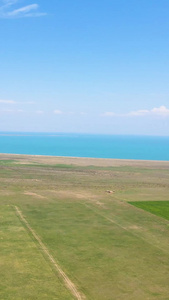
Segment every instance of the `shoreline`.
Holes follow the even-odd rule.
[[[12,159],[16,159],[27,162],[47,163],[52,165],[53,164],[70,164],[84,166],[98,166],[109,167],[123,166],[154,167],[162,167],[169,168],[169,161],[156,160],[126,159],[101,158],[85,157],[77,157],[61,156],[39,155],[22,154],[18,154],[0,153],[0,159],[4,159],[8,158]]]

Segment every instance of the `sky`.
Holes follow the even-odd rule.
[[[0,0],[0,131],[90,133],[105,134],[152,135],[169,135],[169,0],[87,0],[83,1],[75,0]]]

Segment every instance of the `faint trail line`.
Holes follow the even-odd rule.
[[[145,238],[141,236],[135,232],[132,231],[120,224],[115,221],[111,218],[105,216],[101,213],[98,212],[93,208],[89,205],[85,203],[83,203],[83,204],[98,215],[112,223],[126,231],[132,235],[136,236],[137,238],[141,239],[148,244],[168,254],[168,251],[166,249],[162,248],[155,244],[149,241]]]
[[[18,216],[26,226],[29,231],[33,236],[38,243],[41,249],[48,257],[50,261],[53,265],[59,274],[62,278],[66,286],[74,297],[79,300],[83,300],[87,298],[85,296],[80,294],[77,289],[75,285],[69,278],[61,268],[56,262],[54,258],[50,253],[46,246],[43,243],[40,238],[31,227],[28,222],[25,218],[22,213],[18,208],[19,207],[15,206],[15,209]]]

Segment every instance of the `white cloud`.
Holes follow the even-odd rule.
[[[147,110],[139,110],[135,111],[131,111],[129,114],[128,112],[128,115],[133,116],[143,116],[148,114],[150,112]]]
[[[151,113],[158,115],[165,116],[169,116],[169,109],[164,106],[160,106],[159,108],[153,108],[151,111]]]
[[[64,113],[60,110],[54,110],[54,114],[61,115],[59,114],[63,114]]]
[[[33,5],[29,5],[18,9],[16,9],[8,13],[8,16],[15,16],[23,13],[27,13],[31,11],[31,10],[35,10],[39,7],[38,6],[37,4],[31,4]]]
[[[110,117],[125,117],[144,116],[158,116],[165,117],[169,116],[169,109],[164,106],[161,106],[157,108],[156,107],[150,110],[143,109],[122,114],[118,114],[114,112],[106,112],[101,116]]]
[[[106,112],[102,115],[104,116],[111,117],[111,116],[115,116],[118,115],[113,112]]]
[[[16,104],[16,102],[12,100],[0,100],[0,103],[9,104]]]
[[[43,112],[45,111],[39,110],[37,111],[36,112],[36,113],[41,115],[45,113]]]
[[[169,109],[164,106],[161,106],[157,108],[156,107],[150,110],[143,110],[133,111],[128,114],[128,115],[133,116],[139,116],[152,115],[165,116],[169,116]]]
[[[36,17],[46,15],[46,13],[42,13],[38,12],[39,6],[38,4],[32,4],[25,6],[17,8],[15,8],[16,6],[19,2],[19,0],[3,0],[2,2],[1,0],[0,13],[0,18],[15,18],[32,17]]]
[[[5,104],[33,104],[36,102],[30,101],[25,101],[27,102],[21,101],[17,102],[19,101],[10,100],[6,100],[0,99],[0,103]]]
[[[52,111],[55,113],[53,114],[62,115],[60,114],[68,115],[72,115],[76,113],[72,111],[65,111],[57,110]]]

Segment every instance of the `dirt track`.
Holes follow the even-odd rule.
[[[43,252],[47,256],[49,260],[53,265],[62,279],[63,279],[65,285],[69,290],[74,297],[79,300],[85,300],[86,298],[85,296],[80,294],[75,285],[69,278],[61,268],[56,262],[54,258],[50,253],[46,246],[43,243],[40,238],[35,232],[29,224],[25,218],[22,213],[16,205],[15,208],[17,214],[19,218],[26,227],[27,229],[33,236],[37,242],[40,248]]]

